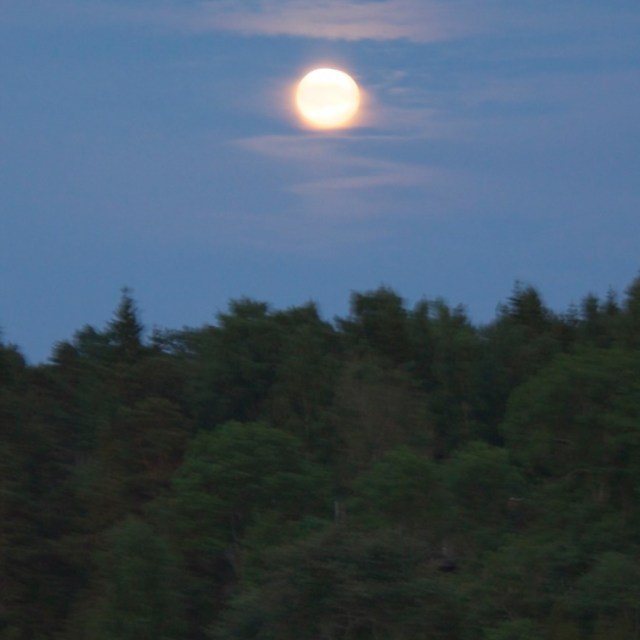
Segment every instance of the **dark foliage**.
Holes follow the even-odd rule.
[[[0,640],[214,639],[227,640],[610,640],[640,638],[640,278],[636,278],[620,300],[611,292],[604,301],[591,294],[564,315],[549,310],[535,287],[518,284],[491,324],[475,327],[462,308],[424,299],[411,309],[389,287],[353,295],[350,317],[326,323],[313,303],[279,312],[255,300],[238,299],[211,325],[179,331],[158,331],[147,338],[133,297],[126,288],[111,321],[102,330],[87,326],[54,348],[49,364],[29,366],[16,346],[0,343]]]

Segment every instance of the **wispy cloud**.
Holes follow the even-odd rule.
[[[470,22],[462,20],[459,11],[454,15],[453,8],[466,0],[456,0],[446,3],[441,0],[384,0],[373,2],[353,0],[261,0],[254,2],[231,0],[207,0],[190,4],[168,0],[147,4],[127,5],[106,0],[90,3],[78,0],[23,0],[22,4],[15,0],[7,0],[8,5],[0,9],[0,18],[17,20],[37,14],[39,22],[53,21],[146,23],[167,28],[197,32],[231,32],[246,35],[284,36],[354,41],[363,40],[404,40],[419,43],[435,42],[461,36],[478,28]]]
[[[543,6],[530,2],[516,3],[501,0],[490,0],[481,6],[471,0],[204,0],[189,7],[172,1],[153,5],[159,21],[169,20],[178,26],[196,31],[228,31],[247,35],[286,36],[354,41],[363,40],[404,40],[415,43],[429,43],[461,38],[474,34],[529,34],[533,32],[558,33],[601,31],[619,33],[621,15],[632,27],[637,27],[639,18],[636,10],[612,12],[608,6],[604,12],[600,6],[586,7],[576,0],[572,0],[573,10],[550,2]],[[580,19],[576,21],[576,11],[580,11]]]
[[[303,175],[311,172],[313,179],[301,178],[283,188],[289,192],[304,195],[326,194],[331,191],[360,190],[370,190],[378,187],[424,185],[431,181],[435,174],[433,169],[402,162],[388,160],[358,152],[354,148],[354,140],[338,138],[319,139],[312,136],[278,136],[259,136],[235,141],[234,144],[264,156],[283,162],[297,164]],[[385,139],[377,138],[378,143]]]
[[[476,34],[528,36],[532,33],[606,35],[606,45],[635,36],[640,19],[636,8],[620,7],[613,9],[607,5],[586,6],[578,0],[567,0],[563,3],[525,1],[517,3],[500,0],[488,0],[480,5],[472,0],[191,0],[140,0],[127,2],[117,0],[1,0],[0,5],[0,28],[17,24],[28,25],[121,24],[154,26],[162,29],[201,33],[229,32],[243,35],[280,36],[353,41],[367,40],[384,41],[400,40],[420,44],[459,39]],[[574,46],[564,40],[565,47]],[[588,46],[594,46],[593,36]]]
[[[433,169],[425,168],[399,163],[380,163],[372,166],[376,171],[370,175],[358,175],[343,177],[336,177],[312,181],[295,185],[288,190],[294,193],[313,196],[317,196],[337,191],[354,190],[370,190],[378,188],[387,187],[426,185],[432,183],[433,179],[437,172]]]
[[[387,40],[404,39],[415,42],[429,42],[442,40],[459,35],[464,29],[460,23],[452,20],[451,14],[441,3],[427,0],[387,0],[380,2],[357,2],[353,0],[319,0],[313,3],[306,0],[263,0],[250,6],[240,6],[237,1],[210,1],[201,3],[190,24],[192,28],[202,30],[225,30],[252,35],[277,35],[350,40]]]
[[[340,221],[340,225],[364,219],[383,221],[392,210],[398,216],[398,194],[417,191],[425,194],[439,192],[451,182],[451,175],[436,167],[389,159],[385,152],[386,144],[396,144],[396,138],[377,137],[358,141],[347,138],[319,138],[312,136],[284,136],[261,136],[238,140],[233,144],[290,168],[288,180],[280,185],[281,191],[294,197],[292,208],[310,224],[314,225],[320,220]]]

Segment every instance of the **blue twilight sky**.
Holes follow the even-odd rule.
[[[519,280],[538,287],[548,305],[561,312],[591,291],[603,296],[610,287],[622,292],[640,269],[640,9],[638,0],[19,0],[0,0],[0,321],[5,341],[18,344],[32,363],[47,359],[53,344],[89,323],[101,328],[110,319],[124,285],[131,286],[146,325],[174,328],[211,323],[232,297],[250,296],[281,308],[316,300],[325,318],[348,314],[350,293],[390,285],[412,305],[421,298],[442,296],[451,304],[463,303],[474,322],[488,322]],[[292,88],[305,72],[321,65],[342,68],[357,80],[365,97],[361,117],[354,127],[329,133],[301,129],[292,105]]]

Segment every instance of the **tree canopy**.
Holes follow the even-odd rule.
[[[279,311],[262,301],[240,298],[203,327],[146,331],[132,291],[123,288],[120,304],[103,328],[86,326],[53,347],[49,362],[30,366],[17,346],[0,342],[0,640],[179,639],[194,640],[628,640],[640,634],[640,276],[619,297],[612,291],[603,300],[590,293],[564,314],[549,309],[536,288],[519,282],[491,322],[476,327],[462,307],[450,307],[443,299],[423,300],[411,307],[390,287],[352,294],[349,316],[326,322],[314,303]]]

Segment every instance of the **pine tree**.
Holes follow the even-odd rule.
[[[126,287],[122,289],[121,300],[112,320],[108,325],[106,334],[116,354],[118,359],[130,362],[136,361],[140,356],[143,350],[142,343],[142,336],[145,328],[140,321],[137,307],[131,295],[131,290]]]
[[[180,640],[184,637],[186,622],[183,585],[179,559],[169,546],[167,541],[148,524],[136,518],[129,518],[109,533],[107,548],[100,558],[103,588],[102,604],[94,613],[92,624],[97,629],[100,640]]]

